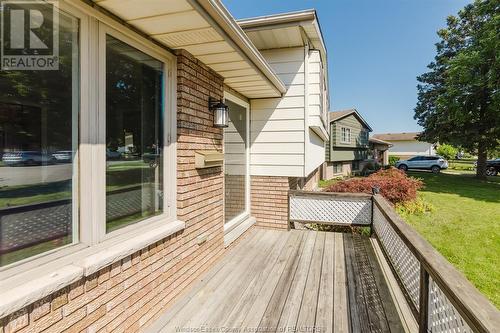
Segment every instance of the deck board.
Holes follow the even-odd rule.
[[[148,331],[155,332],[197,331],[201,329],[215,331],[223,327],[227,329],[243,328],[248,330],[268,332],[291,331],[295,329],[310,330],[315,327],[322,332],[401,332],[401,326],[395,318],[387,319],[388,315],[393,316],[396,312],[384,286],[368,238],[357,235],[309,231],[305,230],[281,231],[255,229],[233,249],[227,253],[220,263],[203,275],[189,293],[176,302]]]

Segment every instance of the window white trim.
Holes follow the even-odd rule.
[[[171,229],[180,230],[184,228],[184,223],[176,220],[177,171],[176,134],[177,126],[176,57],[169,52],[79,0],[64,0],[59,2],[60,9],[80,19],[79,43],[80,51],[80,125],[77,163],[79,171],[78,178],[78,189],[81,194],[73,199],[79,212],[79,242],[71,244],[24,259],[0,268],[0,301],[4,291],[32,280],[34,276],[45,276],[87,256],[120,244],[130,245],[130,250],[136,250],[132,243],[134,239],[154,230],[160,235],[168,236],[158,230]],[[100,195],[95,195],[101,191],[105,194],[105,123],[98,121],[103,115],[99,108],[99,100],[105,97],[96,81],[99,76],[105,76],[105,70],[98,71],[103,47],[99,48],[98,41],[100,26],[119,31],[120,39],[164,63],[164,169],[163,173],[164,189],[164,213],[129,226],[122,228],[121,232],[109,233],[110,237],[103,237],[99,232],[99,223],[106,223],[102,216],[105,211],[105,202]],[[0,302],[0,310],[4,302]]]
[[[99,129],[97,150],[97,160],[94,165],[98,181],[97,188],[94,189],[98,207],[99,215],[97,219],[98,223],[97,227],[97,240],[98,242],[131,232],[135,230],[139,230],[154,223],[160,225],[176,219],[169,208],[177,205],[170,201],[172,197],[171,193],[166,193],[172,191],[172,180],[169,176],[172,171],[172,164],[176,164],[176,159],[170,159],[171,154],[166,151],[172,150],[168,143],[170,142],[172,128],[169,115],[170,109],[169,104],[165,102],[169,95],[169,91],[175,88],[170,82],[171,77],[169,75],[171,62],[169,58],[149,47],[145,44],[136,42],[135,40],[99,21],[98,34],[99,63],[98,84],[99,89],[98,114],[98,125]],[[163,131],[164,153],[163,157],[164,177],[169,179],[169,181],[164,181],[163,212],[159,215],[148,218],[110,232],[106,234],[106,187],[101,185],[106,183],[106,73],[106,35],[110,36],[150,56],[163,63],[163,98],[165,99],[163,105]]]
[[[351,142],[351,129],[347,127],[341,127],[341,143],[350,144]]]

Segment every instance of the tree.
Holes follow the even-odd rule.
[[[436,151],[437,151],[438,155],[442,156],[447,159],[454,159],[456,156],[458,152],[458,149],[448,144],[441,144],[443,145],[439,145],[439,146]]]
[[[477,0],[472,4],[468,5],[455,16],[447,17],[447,28],[437,31],[440,41],[436,44],[437,52],[435,59],[428,67],[430,71],[418,77],[418,99],[414,117],[424,129],[419,138],[424,141],[445,143],[462,147],[467,151],[478,154],[477,172],[476,177],[485,179],[487,153],[500,147],[500,36],[500,0]]]

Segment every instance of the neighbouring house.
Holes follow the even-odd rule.
[[[397,133],[377,134],[373,135],[374,139],[382,140],[391,143],[393,147],[390,147],[388,152],[389,156],[396,156],[402,159],[406,159],[418,155],[435,155],[435,144],[416,140],[420,132],[412,132],[410,133]]]
[[[1,132],[0,203],[0,332],[35,331],[137,331],[146,328],[207,269],[251,226],[287,230],[289,189],[314,189],[317,185],[331,127],[335,132],[334,162],[357,161],[366,156],[369,127],[355,111],[328,125],[328,85],[327,54],[315,10],[310,10],[236,21],[219,0],[120,1],[114,0],[59,0],[57,8],[51,1],[36,4],[57,33],[55,43],[47,43],[57,55],[55,67],[25,71],[15,57],[4,63],[0,76],[0,126]],[[31,1],[14,5],[3,4],[3,15],[14,15],[31,10]],[[349,128],[349,134],[340,135],[343,127]],[[26,48],[24,54],[37,55]]]
[[[370,137],[369,140],[369,152],[370,158],[377,162],[379,164],[383,166],[389,165],[389,148],[392,147],[392,144],[386,141]]]
[[[326,160],[324,172],[324,179],[330,179],[336,176],[346,176],[356,171],[360,171],[363,166],[363,162],[369,158],[369,133],[373,130],[356,109],[346,110],[329,112],[329,116],[330,138],[326,148]]]

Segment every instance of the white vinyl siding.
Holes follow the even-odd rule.
[[[311,50],[309,56],[309,66],[308,71],[309,85],[308,89],[309,95],[308,103],[309,105],[309,117],[323,117],[323,96],[322,92],[323,88],[323,80],[321,68],[321,61],[319,51]]]
[[[313,171],[325,161],[325,141],[318,136],[315,132],[309,129],[309,133],[308,152],[307,157],[305,162],[306,164],[306,176]]]
[[[404,156],[427,155],[435,155],[435,150],[432,144],[426,142],[422,142],[414,140],[412,141],[391,141],[394,147],[389,148],[389,155]]]
[[[304,49],[300,47],[283,49],[263,50],[262,53],[280,79],[285,83],[287,90],[283,98],[276,98],[251,100],[251,175],[286,176],[304,177],[304,155],[305,125],[304,110],[305,106],[304,89]]]
[[[251,100],[251,175],[305,177],[325,161],[325,143],[309,126],[323,125],[325,98],[325,89],[323,71],[320,54],[315,50],[310,50],[306,58],[304,46],[280,49],[262,50],[262,53],[274,71],[287,87],[287,91],[282,98],[257,99]]]

